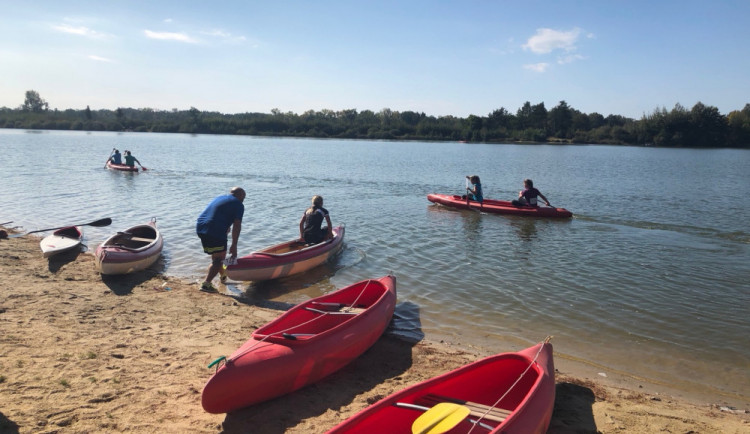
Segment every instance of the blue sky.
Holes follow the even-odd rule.
[[[428,1],[424,0],[376,1],[157,1],[36,1],[0,0],[0,106],[16,108],[23,103],[26,90],[37,90],[53,109],[114,109],[118,107],[217,111],[226,113],[323,110],[411,110],[435,116],[485,115],[502,106],[514,113],[527,101],[552,108],[562,100],[584,113],[616,114],[637,118],[660,107],[672,108],[677,102],[690,109],[698,100],[726,114],[750,102],[750,1],[640,1]]]

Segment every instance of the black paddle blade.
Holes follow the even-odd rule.
[[[92,222],[87,225],[91,226],[98,227],[108,226],[112,223],[112,219],[110,218],[104,218],[99,220]]]

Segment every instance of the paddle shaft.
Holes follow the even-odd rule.
[[[83,224],[68,225],[60,227],[42,229],[38,230],[30,231],[25,233],[19,234],[15,234],[10,237],[14,238],[34,233],[42,232],[61,229],[72,226],[90,226],[101,227],[110,225],[112,222],[112,218],[102,218],[104,219],[97,220],[89,223]]]
[[[107,158],[107,162],[105,162],[104,168],[108,167],[107,166],[107,164],[110,160],[113,154],[116,149],[117,148],[113,148],[111,152],[110,153],[109,157]]]

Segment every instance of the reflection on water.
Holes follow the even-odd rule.
[[[324,196],[334,224],[347,223],[346,249],[333,263],[307,273],[263,284],[230,283],[226,292],[254,303],[274,303],[281,308],[356,282],[393,272],[398,278],[399,318],[416,322],[413,331],[486,348],[490,352],[508,350],[507,342],[518,343],[516,349],[555,334],[555,352],[647,378],[716,396],[747,399],[750,322],[750,232],[747,225],[750,202],[750,151],[545,145],[531,146],[409,142],[410,143],[180,135],[53,132],[38,135],[0,129],[3,152],[3,193],[0,197],[0,221],[11,221],[27,230],[113,217],[112,228],[88,228],[85,241],[92,249],[118,228],[124,228],[156,218],[164,238],[163,266],[168,274],[193,279],[202,278],[209,263],[194,232],[195,219],[210,200],[237,184],[248,191],[239,252],[245,254],[298,236],[298,220],[314,194]],[[427,193],[462,193],[465,173],[480,174],[486,198],[514,199],[521,180],[530,176],[551,201],[574,212],[574,218],[565,220],[524,218],[454,210],[428,203]],[[113,172],[101,168],[112,147],[131,149],[150,170],[136,174]],[[464,158],[470,145],[473,159]]]

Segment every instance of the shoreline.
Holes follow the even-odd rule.
[[[249,337],[251,331],[278,316],[282,311],[239,302],[232,297],[201,293],[193,282],[148,271],[134,275],[103,277],[94,271],[92,254],[74,252],[48,261],[42,257],[36,236],[0,240],[0,271],[6,277],[0,287],[0,407],[0,432],[80,432],[85,431],[136,432],[246,432],[250,425],[260,433],[323,432],[373,402],[407,386],[455,368],[486,354],[478,347],[461,347],[446,337],[412,344],[386,335],[375,346],[345,368],[322,381],[291,394],[229,414],[210,415],[200,408],[200,391],[212,372],[205,367],[218,356],[230,354]],[[653,385],[613,373],[606,378],[590,373],[599,369],[594,365],[579,370],[575,361],[556,354],[556,404],[550,428],[551,433],[582,432],[696,432],[741,433],[749,429],[750,415],[745,408],[736,409],[718,404],[697,404],[688,397],[675,397]],[[521,349],[517,344],[506,351]]]

